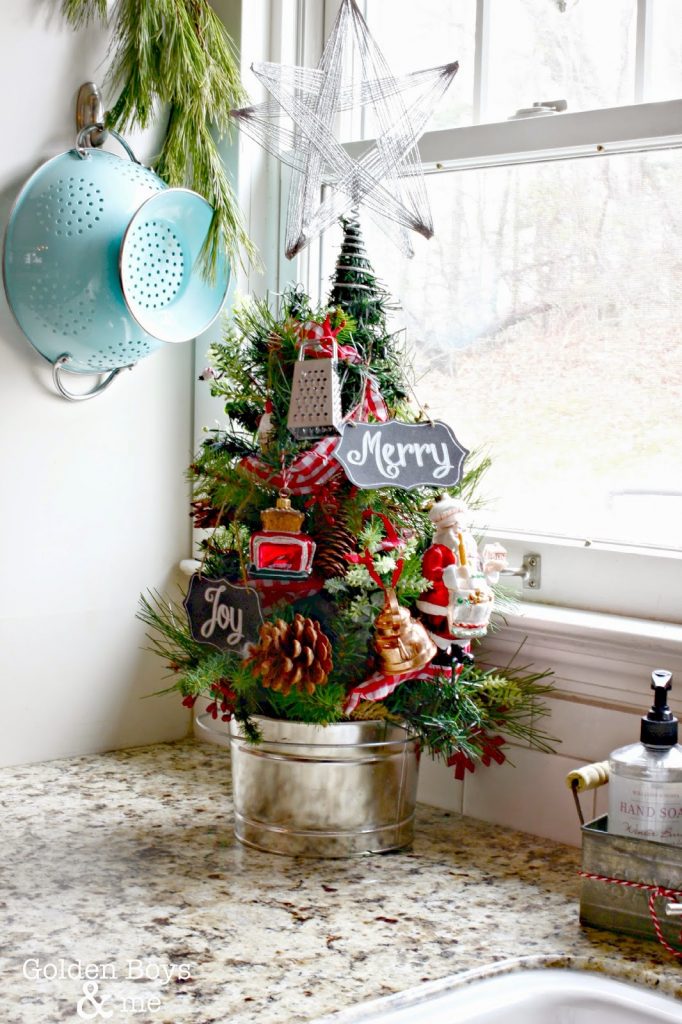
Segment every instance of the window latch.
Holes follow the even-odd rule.
[[[526,553],[523,557],[522,566],[514,568],[511,567],[501,570],[500,575],[508,577],[512,576],[521,578],[523,589],[528,589],[539,590],[541,586],[541,555],[537,553]]]
[[[509,120],[529,118],[539,116],[567,111],[567,101],[564,99],[549,101],[535,101],[531,107],[521,108],[508,118]]]

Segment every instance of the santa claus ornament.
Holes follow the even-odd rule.
[[[444,494],[432,507],[429,516],[435,528],[431,546],[425,551],[422,561],[422,574],[432,585],[421,594],[416,604],[431,638],[444,655],[451,656],[462,642],[481,637],[486,633],[494,603],[494,595],[490,585],[497,582],[500,570],[506,567],[506,550],[499,545],[488,545],[481,556],[469,527],[469,515],[465,502]]]

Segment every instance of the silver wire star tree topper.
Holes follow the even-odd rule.
[[[408,228],[430,239],[433,226],[418,145],[431,113],[459,70],[456,62],[397,77],[393,76],[354,0],[343,0],[317,69],[268,63],[252,64],[252,70],[271,96],[266,102],[231,112],[245,132],[292,170],[286,226],[285,255],[291,259],[344,214],[362,207],[412,256]],[[377,124],[377,137],[358,159],[352,158],[333,133],[339,115],[357,110],[372,112]],[[351,74],[351,68],[360,68],[359,74]],[[331,186],[325,197],[322,186]]]

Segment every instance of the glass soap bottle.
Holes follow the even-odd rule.
[[[609,792],[608,831],[613,834],[682,846],[682,747],[678,743],[678,721],[668,706],[668,692],[671,688],[671,673],[665,670],[657,670],[652,673],[651,687],[654,691],[654,703],[647,715],[641,719],[640,742],[617,749],[611,755],[609,761]]]

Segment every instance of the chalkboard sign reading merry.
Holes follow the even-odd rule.
[[[348,478],[361,489],[370,489],[391,486],[409,490],[419,486],[447,487],[456,485],[461,478],[463,460],[468,452],[458,441],[448,425],[440,421],[412,424],[392,420],[385,423],[367,424],[346,424],[342,437],[334,452],[334,456],[342,465]]]
[[[197,641],[221,650],[234,650],[245,655],[250,644],[259,641],[259,628],[263,621],[259,596],[255,589],[232,583],[224,579],[211,579],[195,574],[191,579],[184,603],[192,636]]]

